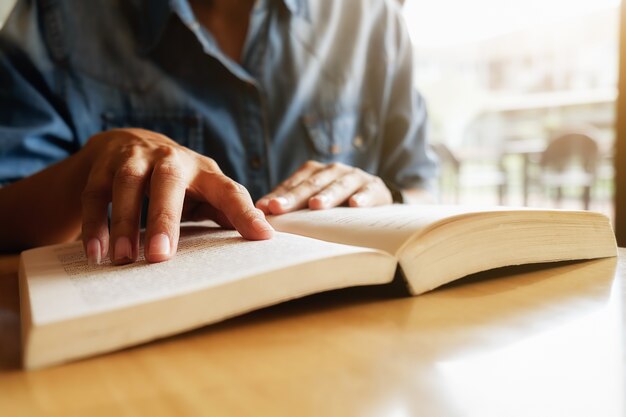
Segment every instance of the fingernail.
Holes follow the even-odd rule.
[[[282,208],[286,208],[290,206],[290,203],[288,199],[284,197],[278,197],[274,199]]]
[[[358,206],[360,206],[364,204],[365,203],[365,199],[363,195],[360,194],[356,194],[351,197],[351,198],[354,203]]]
[[[269,214],[269,208],[268,210],[269,204],[269,199],[265,198],[261,198],[263,199],[258,200],[255,206],[258,209],[263,213],[263,215]]]
[[[271,225],[264,220],[257,218],[252,221],[252,226],[254,230],[258,233],[271,232],[275,231],[274,230]]]
[[[169,237],[165,234],[161,233],[153,236],[150,241],[149,250],[149,256],[169,256],[171,250]]]
[[[114,254],[114,258],[116,262],[130,260],[132,260],[132,249],[130,240],[126,237],[121,237],[117,239],[115,245]]]
[[[329,198],[328,196],[324,194],[319,194],[321,195],[318,195],[314,198],[317,198],[320,203],[325,206],[326,205],[329,203]]]
[[[92,266],[99,265],[101,262],[102,251],[101,250],[101,244],[99,239],[93,239],[89,240],[86,246],[86,253],[88,265]]]

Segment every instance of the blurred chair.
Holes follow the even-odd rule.
[[[596,141],[586,133],[573,132],[559,135],[551,141],[541,155],[539,163],[541,170],[539,179],[540,185],[550,190],[555,189],[557,206],[561,204],[564,188],[582,188],[581,197],[584,209],[588,211],[590,204],[592,187],[596,180],[599,155],[599,149]]]
[[[450,148],[443,143],[434,143],[430,146],[439,159],[440,165],[439,186],[441,195],[447,190],[451,189],[454,196],[454,202],[459,203],[461,190],[465,190],[470,188],[487,187],[495,187],[497,190],[498,204],[503,205],[507,191],[507,176],[500,159],[495,165],[493,160],[487,162],[487,169],[473,169],[463,166],[470,162],[481,162],[473,159],[464,160],[460,159],[454,154]]]

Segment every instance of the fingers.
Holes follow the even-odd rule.
[[[180,222],[185,194],[188,182],[188,174],[174,153],[158,161],[154,166],[150,180],[150,201],[148,212],[144,251],[146,259],[150,262],[160,262],[170,259],[175,253],[177,249],[180,227]]]
[[[150,168],[144,158],[133,158],[126,161],[115,173],[113,178],[112,193],[111,234],[111,261],[116,264],[123,264],[135,261],[138,257],[139,239],[140,217],[145,185]]]
[[[205,200],[222,214],[215,219],[221,224],[230,224],[245,238],[251,240],[262,240],[271,238],[273,234],[273,229],[266,220],[263,211],[255,208],[248,191],[241,185],[220,173],[204,172],[195,180],[193,185]]]
[[[381,179],[362,170],[340,163],[334,163],[326,165],[316,162],[311,162],[304,165],[295,173],[272,192],[257,202],[257,207],[261,209],[267,214],[280,214],[304,208],[317,209],[331,208],[346,203],[352,207],[366,207],[393,203],[391,194]]]
[[[298,182],[294,186],[288,189],[279,187],[272,194],[267,204],[268,211],[272,214],[280,214],[309,207],[310,198],[315,195],[338,179],[349,173],[353,168],[340,163],[336,163],[325,165],[315,162],[306,163],[294,176],[299,173]],[[302,175],[308,175],[308,178],[302,178]]]
[[[86,255],[90,264],[99,264],[106,255],[110,254],[111,261],[115,264],[123,264],[135,261],[138,256],[140,216],[145,184],[150,169],[145,159],[139,158],[128,158],[118,166],[110,161],[98,164],[91,171],[85,188],[82,194],[82,237]],[[112,202],[110,234],[109,238],[108,211],[108,204]]]
[[[193,203],[187,202],[186,203],[183,208],[183,218],[180,220],[193,221],[202,221],[208,219],[212,220],[222,227],[228,229],[234,229],[233,226],[225,215],[210,204],[194,201]]]
[[[348,205],[351,207],[368,207],[392,204],[393,202],[393,197],[390,191],[382,180],[378,177],[374,177],[374,179],[362,187],[348,199]]]
[[[359,169],[353,168],[348,174],[338,179],[309,200],[309,208],[314,209],[324,209],[334,207],[343,204],[347,202],[350,207],[368,207],[392,204],[393,200],[392,194],[383,181],[378,177],[367,173]]]
[[[109,176],[98,175],[99,170],[95,169],[91,173],[88,179],[87,184],[82,193],[81,199],[82,207],[82,237],[84,250],[90,265],[98,265],[108,253],[109,241],[108,218],[108,205],[111,199],[111,182]]]
[[[348,200],[352,195],[367,184],[371,176],[360,169],[351,168],[321,191],[313,196],[309,200],[309,207],[312,209],[322,209],[339,206]]]
[[[113,263],[120,264],[134,261],[138,258],[140,213],[144,193],[149,192],[150,198],[145,239],[145,257],[150,262],[159,262],[169,259],[176,253],[183,210],[187,207],[185,214],[195,220],[210,218],[225,227],[234,227],[245,239],[258,240],[271,238],[274,232],[263,214],[278,214],[303,208],[322,209],[346,203],[354,207],[388,204],[392,202],[390,192],[379,178],[358,169],[339,163],[327,165],[312,161],[306,163],[271,193],[261,199],[255,208],[247,189],[225,176],[214,161],[183,148],[164,136],[137,129],[112,131],[93,138],[86,148],[95,161],[82,196],[83,222],[83,244],[90,263],[99,263],[109,252]],[[112,201],[110,239],[107,221],[107,208]]]
[[[293,174],[279,185],[269,194],[258,200],[255,206],[267,214],[278,214],[278,212],[283,212],[289,209],[291,210],[306,207],[306,201],[288,201],[291,198],[290,191],[300,186],[307,186],[319,190],[318,184],[316,182],[315,174],[321,170],[325,169],[325,165],[316,161],[307,161]],[[270,202],[277,199],[281,199],[272,203],[275,209],[270,211]],[[274,206],[278,203],[278,207]],[[302,183],[307,182],[307,184]]]
[[[108,253],[113,263],[122,264],[135,261],[138,257],[141,208],[144,194],[148,192],[150,196],[144,249],[146,258],[149,262],[159,262],[169,259],[177,252],[181,217],[186,201],[195,220],[210,218],[225,227],[234,227],[247,239],[269,239],[274,231],[266,221],[263,213],[255,208],[247,191],[243,187],[225,176],[213,160],[199,155],[156,133],[137,129],[123,129],[102,133],[91,138],[83,153],[86,164],[92,167],[82,194],[83,246],[90,264],[99,264]],[[110,202],[112,206],[110,236],[107,210]]]

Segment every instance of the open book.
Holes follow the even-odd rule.
[[[318,292],[352,286],[390,283],[397,271],[405,278],[411,294],[419,294],[475,272],[509,265],[616,256],[616,243],[607,217],[593,212],[497,208],[491,209],[470,209],[459,206],[394,206],[366,209],[342,208],[320,211],[302,211],[269,218],[277,232],[273,239],[265,241],[245,241],[237,232],[225,230],[206,224],[183,225],[178,254],[168,262],[148,265],[144,260],[126,266],[112,266],[107,260],[103,265],[88,266],[80,242],[33,249],[22,253],[20,266],[20,290],[23,336],[23,360],[25,368],[36,368],[126,347],[195,328],[269,305]]]

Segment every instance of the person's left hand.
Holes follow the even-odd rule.
[[[269,194],[263,197],[256,203],[256,207],[260,209],[266,214],[281,214],[305,208],[316,209],[326,209],[347,203],[351,207],[366,207],[391,204],[393,201],[391,192],[380,178],[357,168],[340,163],[325,164],[315,161],[309,161],[304,164],[293,174]]]

